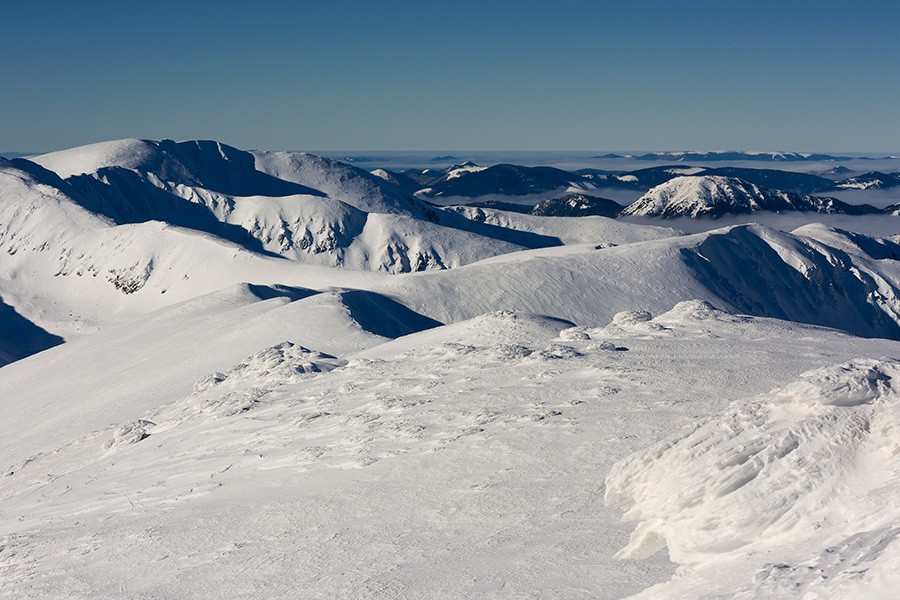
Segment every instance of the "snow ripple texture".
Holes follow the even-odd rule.
[[[625,519],[638,522],[628,544],[616,558],[644,558],[667,546],[671,559],[682,566],[679,577],[637,596],[658,598],[717,597],[727,588],[739,598],[783,597],[824,598],[888,597],[900,587],[900,401],[897,392],[900,360],[858,360],[805,373],[799,380],[772,392],[768,397],[737,403],[722,417],[705,422],[686,435],[674,437],[617,463],[606,478],[606,502],[625,510]],[[730,578],[734,587],[719,589]]]

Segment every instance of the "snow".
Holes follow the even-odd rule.
[[[558,217],[548,218],[494,209],[465,206],[453,206],[447,208],[463,215],[470,220],[518,231],[524,231],[557,238],[565,244],[580,244],[589,243],[602,244],[606,246],[628,244],[633,242],[672,237],[681,234],[676,229],[654,226],[650,227],[627,224],[617,220],[599,216],[577,217]]]
[[[229,366],[194,365],[195,384],[143,395],[154,402],[137,401],[131,389],[140,379],[123,372],[118,402],[111,405],[93,395],[107,386],[73,386],[67,394],[74,410],[54,424],[3,423],[2,454],[5,459],[2,577],[16,597],[38,597],[62,588],[99,598],[133,594],[240,595],[262,589],[273,596],[299,594],[305,597],[362,596],[382,590],[437,598],[489,593],[498,596],[622,597],[669,578],[673,567],[661,554],[643,560],[613,559],[629,538],[616,509],[603,506],[603,476],[617,461],[691,423],[724,412],[738,396],[789,382],[816,364],[845,361],[861,352],[879,354],[896,349],[895,342],[862,340],[826,330],[720,313],[701,303],[689,303],[655,319],[618,317],[612,327],[573,327],[559,320],[503,311],[352,352],[316,353],[315,343],[265,345]],[[136,331],[136,342],[103,359],[84,342],[58,350],[117,372],[119,365],[142,357],[149,372],[177,362],[165,352],[148,352],[139,339],[153,335],[153,328]],[[205,348],[218,355],[229,346],[206,340]],[[12,430],[31,429],[30,448]],[[82,424],[79,415],[102,415],[100,422]],[[39,354],[29,367],[48,373]],[[15,394],[22,402],[42,395]]]
[[[748,597],[800,595],[810,598],[854,597],[861,587],[873,586],[883,592],[900,587],[900,571],[896,571],[900,513],[898,498],[900,403],[892,382],[900,369],[900,362],[893,359],[860,359],[803,373],[799,379],[758,399],[740,401],[688,433],[678,435],[615,465],[607,478],[606,501],[625,510],[626,518],[638,522],[629,544],[618,553],[621,558],[642,558],[665,546],[673,560],[681,565],[679,579],[647,591],[643,596],[657,598],[696,597],[719,597],[723,572],[733,579],[740,572],[740,584],[730,580],[728,593]]]
[[[756,186],[736,179],[720,176],[681,176],[655,187],[622,211],[622,215],[650,215],[673,216],[685,215],[695,217],[706,214],[717,214],[717,211],[732,212],[757,212],[760,208],[760,204],[765,201],[764,192]]]
[[[30,160],[56,173],[64,179],[76,175],[95,172],[105,167],[116,166],[132,169],[145,165],[155,159],[161,159],[158,144],[136,139],[126,139],[107,142],[102,142],[46,154],[30,158]]]
[[[666,169],[666,172],[675,175],[684,176],[695,175],[698,173],[702,172],[706,169],[702,167],[675,167],[677,168]]]
[[[388,181],[392,179],[391,175],[383,169],[376,169],[370,172],[375,176]]]
[[[900,401],[900,247],[898,241],[815,224],[788,231],[751,223],[692,234],[597,217],[548,218],[470,207],[439,209],[406,197],[377,176],[331,160],[300,153],[248,153],[214,143],[122,140],[36,157],[34,163],[0,161],[0,300],[26,323],[66,338],[66,342],[0,367],[0,598],[238,597],[609,598],[890,598],[900,584]],[[204,209],[213,221],[166,221],[179,215],[143,199]],[[117,186],[104,213],[75,183]],[[219,226],[242,227],[252,240],[228,239]],[[138,220],[132,211],[143,206],[161,218]]]
[[[467,173],[479,172],[487,169],[488,168],[472,164],[467,164],[450,169],[445,176],[446,180],[458,178]]]
[[[610,320],[618,312],[638,307],[658,314],[685,298],[701,299],[730,310],[846,329],[860,335],[898,337],[898,263],[890,258],[874,258],[838,231],[822,228],[844,241],[835,249],[824,235],[822,240],[792,235],[755,224],[714,230],[708,233],[636,242],[619,246],[575,245],[502,255],[451,271],[382,280],[375,289],[389,296],[400,298],[414,310],[445,323],[470,318],[496,309],[516,310],[556,316],[581,324]],[[812,280],[799,273],[795,266],[807,261],[816,266]],[[783,248],[793,248],[789,256]]]

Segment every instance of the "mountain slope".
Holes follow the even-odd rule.
[[[529,167],[507,164],[498,164],[484,169],[453,172],[455,176],[442,178],[417,192],[416,196],[423,198],[436,198],[459,197],[474,198],[490,195],[522,196],[547,192],[582,184],[582,178],[575,174],[550,167]]]
[[[898,338],[900,327],[900,262],[881,251],[875,237],[851,235],[822,226],[809,226],[790,234],[759,225],[742,225],[694,235],[599,248],[594,245],[537,250],[492,258],[455,271],[383,280],[376,289],[441,322],[453,322],[495,309],[518,310],[555,316],[578,324],[606,321],[619,311],[635,307],[635,299],[640,299],[640,308],[656,313],[687,297],[705,300],[729,310],[839,328],[858,335]],[[896,248],[896,243],[885,240],[887,247]]]
[[[188,142],[124,140],[69,150],[32,158],[36,162],[67,176],[62,186],[80,205],[121,225],[156,220],[208,233],[258,252],[282,256],[300,262],[391,272],[453,267],[489,256],[527,248],[560,244],[559,240],[477,224],[423,203],[374,175],[340,162],[303,153],[249,153],[215,142]]]
[[[87,435],[113,421],[127,421],[131,415],[154,408],[159,398],[185,396],[198,379],[213,372],[226,370],[244,357],[266,347],[289,341],[333,355],[342,355],[384,342],[388,339],[440,325],[376,294],[340,289],[323,292],[297,287],[241,284],[154,311],[4,367],[0,373],[5,397],[28,403],[30,410],[7,415],[3,436],[4,456],[9,460],[24,460],[41,450],[34,440],[44,435]],[[76,388],[89,396],[93,410],[86,411],[83,402],[72,401]]]
[[[55,346],[64,342],[63,338],[52,334],[36,325],[22,316],[12,307],[3,302],[0,297],[0,367],[10,363]]]
[[[828,192],[838,187],[833,180],[811,174],[769,169],[756,169],[733,167],[721,167],[706,169],[697,174],[704,175],[716,175],[737,178],[764,188],[774,189],[801,194],[810,194]]]
[[[213,141],[187,141],[183,142],[127,139],[89,145],[33,157],[30,160],[56,173],[65,180],[75,175],[96,173],[109,168],[117,168],[144,174],[152,174],[156,184],[189,185],[228,195],[262,194],[272,196],[303,194],[323,195],[311,187],[274,177],[258,169],[253,154]]]

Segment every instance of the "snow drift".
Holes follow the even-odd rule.
[[[900,397],[896,388],[900,361],[864,359],[807,372],[797,381],[772,391],[767,397],[738,402],[719,417],[616,464],[606,479],[606,502],[625,510],[625,518],[638,522],[628,545],[619,552],[619,558],[643,558],[667,546],[671,559],[683,566],[679,578],[638,596],[651,598],[720,597],[726,589],[732,597],[778,597],[790,595],[811,598],[886,597],[900,585],[900,502]]]

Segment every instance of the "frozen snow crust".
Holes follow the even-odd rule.
[[[867,598],[885,596],[900,588],[900,397],[897,389],[900,361],[893,359],[861,359],[804,373],[800,379],[759,398],[740,401],[687,434],[678,435],[616,464],[606,479],[606,502],[625,510],[626,519],[638,522],[630,541],[617,555],[623,558],[644,558],[667,546],[670,558],[682,566],[678,580],[644,592],[644,598],[720,597],[724,593],[737,597]],[[730,576],[744,581],[728,581],[723,574]]]

